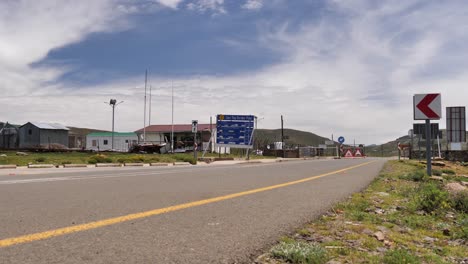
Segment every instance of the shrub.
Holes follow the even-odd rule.
[[[386,252],[383,259],[383,263],[388,264],[416,264],[421,263],[421,262],[417,256],[415,256],[411,255],[408,251],[401,249],[398,249],[394,250],[390,250]]]
[[[92,156],[88,159],[88,163],[90,164],[103,163],[112,163],[112,159],[102,154],[98,154],[93,156]]]
[[[399,178],[407,180],[415,181],[417,182],[422,181],[426,179],[427,175],[423,170],[417,170],[410,173],[404,175]],[[434,171],[433,172],[434,174]]]
[[[70,161],[64,161],[63,160],[62,165],[68,164],[72,164],[72,162]]]
[[[449,206],[448,199],[448,192],[442,190],[434,183],[426,183],[421,186],[418,190],[416,197],[416,203],[417,209],[422,210],[428,213],[431,213],[440,208],[445,208]]]
[[[442,172],[450,175],[455,175],[456,174],[454,170],[450,169],[443,169]]]
[[[34,160],[37,162],[45,162],[46,158],[45,160],[45,157],[39,157]]]
[[[173,157],[176,161],[179,161],[188,162],[194,165],[198,163],[196,162],[195,158],[192,155],[182,154],[174,154]]]
[[[461,220],[457,222],[457,224],[460,230],[457,232],[455,232],[455,238],[458,238],[468,240],[468,215],[461,219]]]
[[[117,161],[120,163],[141,163],[145,161],[145,157],[142,155],[134,155],[136,156],[132,156],[123,158],[119,158]]]
[[[295,241],[293,242],[282,242],[271,249],[270,254],[275,258],[284,260],[294,264],[319,264],[326,263],[328,259],[326,251],[319,245],[306,243],[306,242]]]
[[[432,174],[435,176],[441,176],[443,172],[439,170],[434,169],[433,171],[432,169]]]
[[[465,190],[451,195],[451,203],[453,208],[463,213],[468,214],[468,191]]]

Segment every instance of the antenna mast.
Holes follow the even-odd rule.
[[[143,137],[143,142],[146,142],[146,111],[147,95],[147,69],[145,72],[145,86],[144,103],[144,120]]]

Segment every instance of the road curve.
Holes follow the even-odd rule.
[[[356,159],[352,160],[319,160],[225,166],[166,168],[144,168],[67,171],[16,176],[0,176],[0,263],[250,263],[253,257],[276,241],[278,237],[293,230],[327,210],[331,205],[368,185],[381,169],[386,160],[379,159]]]

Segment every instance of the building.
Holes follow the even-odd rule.
[[[86,149],[86,136],[91,133],[98,132],[110,132],[108,131],[100,130],[85,128],[72,127],[68,127],[69,129],[69,143],[68,147],[71,149]]]
[[[19,127],[19,148],[39,148],[54,149],[67,148],[68,144],[68,128],[60,124],[54,123],[45,123],[29,122]]]
[[[18,148],[19,144],[18,130],[19,126],[10,124],[8,122],[4,123],[0,122],[0,149],[14,149]]]
[[[95,132],[87,135],[86,138],[86,149],[96,151],[101,151],[112,150],[112,132]],[[125,133],[114,132],[114,142],[113,151],[128,152],[130,148],[138,142],[138,138],[137,134],[131,132]]]
[[[138,135],[139,142],[141,142],[157,144],[168,143],[170,148],[171,138],[171,132],[174,131],[174,148],[176,152],[192,151],[194,144],[194,133],[192,133],[192,124],[175,124],[173,125],[153,125],[149,126],[144,130],[143,128],[134,132]],[[211,135],[215,133],[216,128],[216,124],[198,124],[197,140],[197,144],[200,150],[202,150],[210,148],[210,143]],[[146,132],[146,139],[143,137]]]

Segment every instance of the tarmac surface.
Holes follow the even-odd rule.
[[[219,165],[197,166],[60,169],[21,169],[0,171],[0,263],[251,263],[254,258],[272,245],[281,236],[291,232],[322,214],[337,202],[366,187],[378,174],[386,159],[317,160],[232,164],[226,162]]]

